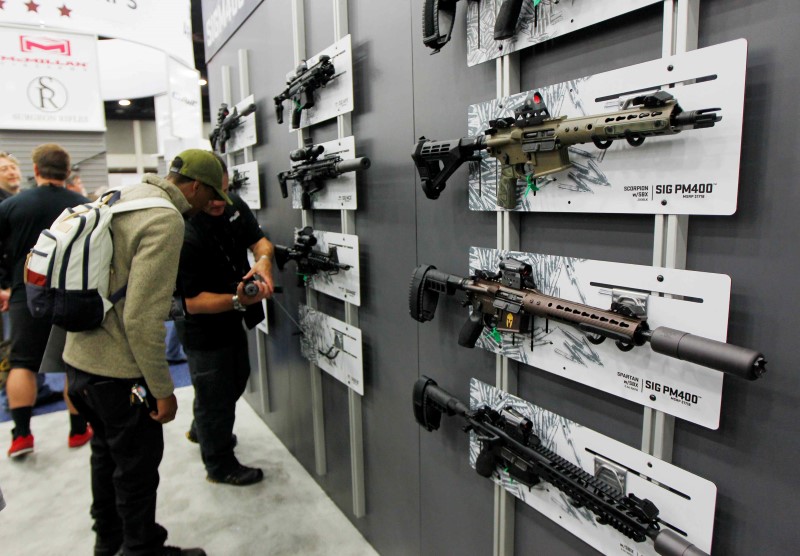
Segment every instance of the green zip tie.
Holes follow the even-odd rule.
[[[540,4],[542,0],[533,0],[533,5],[535,9],[539,4]]]
[[[503,343],[502,342],[502,335],[498,332],[496,327],[493,327],[490,336],[499,344]]]
[[[298,101],[294,100],[293,101],[293,102],[295,106],[295,110],[298,112],[302,111],[302,106]]]
[[[526,175],[527,186],[525,191],[523,195],[523,197],[527,195],[529,191],[531,191],[536,192],[540,190],[535,184],[535,177],[534,179],[532,175]]]

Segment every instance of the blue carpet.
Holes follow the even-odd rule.
[[[170,364],[170,371],[176,388],[192,385],[188,368],[188,363]],[[34,407],[33,416],[59,411],[66,410],[65,402],[62,400],[50,404]],[[54,392],[62,392],[64,385],[64,375],[57,373],[48,373],[46,376],[46,383]],[[5,397],[3,394],[3,403],[0,403],[0,422],[11,421],[11,416],[5,409]]]

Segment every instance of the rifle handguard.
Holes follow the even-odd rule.
[[[653,351],[678,359],[687,361],[723,372],[733,374],[749,380],[755,380],[761,377],[766,371],[766,362],[762,354],[754,350],[698,336],[666,327],[659,327],[649,333],[649,341]]]

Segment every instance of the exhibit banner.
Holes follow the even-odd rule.
[[[190,2],[186,0],[171,0],[167,1],[149,0],[6,0],[0,3],[0,24],[17,24],[95,34],[106,37],[119,38],[156,48],[194,67],[190,9]]]
[[[203,24],[206,61],[210,60],[256,8],[261,4],[264,0],[202,0],[202,6]]]
[[[0,129],[31,130],[105,131],[104,105],[101,96],[99,81],[99,68],[95,36],[24,28],[10,26],[0,28],[0,69],[3,74],[3,81],[0,87],[0,105],[4,106],[0,114]]]

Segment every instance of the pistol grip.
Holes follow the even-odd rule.
[[[292,129],[298,129],[300,126],[301,117],[302,113],[302,107],[292,107],[292,118],[291,125]]]
[[[284,173],[282,171],[278,176],[282,198],[288,198],[288,190],[287,179]]]
[[[459,333],[458,344],[464,347],[473,348],[482,333],[484,325],[483,324],[482,314],[478,310],[474,310],[462,327]]]
[[[277,120],[278,125],[283,123],[283,113],[284,109],[283,104],[282,102],[276,101],[275,104],[275,108]]]
[[[514,37],[522,6],[524,0],[505,0],[502,5],[496,19],[494,30],[494,40],[504,40]]]
[[[513,167],[510,165],[503,165],[501,169],[501,174],[497,182],[497,206],[507,209],[514,209],[516,206],[516,197],[517,179]]]

